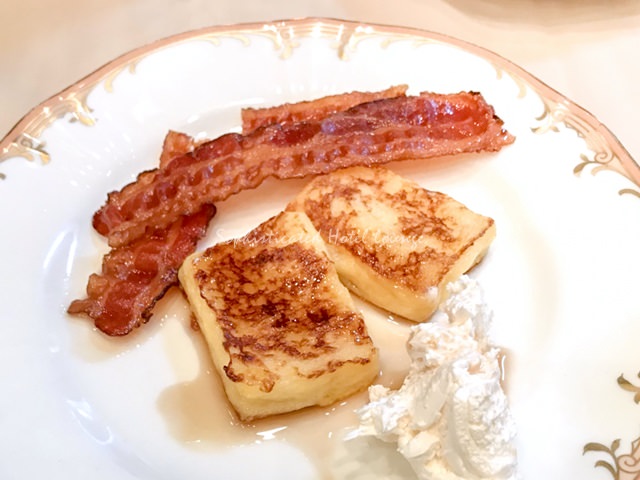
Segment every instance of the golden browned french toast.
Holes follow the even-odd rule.
[[[492,219],[473,212],[459,202],[442,193],[429,191],[385,168],[353,167],[315,178],[288,206],[286,210],[305,212],[326,243],[341,279],[350,290],[372,303],[389,311],[415,321],[426,321],[446,295],[446,284],[456,279],[481,260],[495,236],[495,225]]]
[[[283,212],[262,224],[243,238],[219,244],[187,258],[179,272],[179,278],[200,328],[204,335],[214,364],[222,380],[228,399],[243,421],[291,411],[314,405],[327,405],[366,388],[378,374],[378,355],[367,332],[363,318],[355,309],[349,292],[340,282],[335,267],[328,257],[324,243],[306,215],[298,212]]]

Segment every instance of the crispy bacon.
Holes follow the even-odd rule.
[[[187,134],[170,130],[166,135],[164,140],[159,162],[159,168],[163,168],[171,162],[175,158],[179,156],[193,151],[196,146],[195,140]]]
[[[515,140],[503,127],[503,123],[479,93],[462,92],[448,95],[427,93],[416,96],[401,96],[360,104],[343,112],[338,112],[321,119],[263,126],[246,135],[230,133],[197,146],[193,151],[174,159],[164,168],[143,172],[136,180],[119,191],[110,193],[106,204],[94,215],[93,224],[96,230],[107,237],[111,246],[125,245],[144,234],[150,228],[165,228],[181,216],[193,213],[207,203],[216,203],[242,190],[256,187],[270,176],[282,179],[325,173],[347,166],[380,164],[396,160],[429,158],[437,156],[467,152],[496,151]]]
[[[397,85],[381,91],[373,92],[353,92],[327,96],[313,100],[294,103],[288,103],[272,107],[262,108],[245,108],[241,110],[242,126],[242,134],[247,134],[261,127],[278,123],[288,123],[321,119],[333,113],[344,111],[359,104],[387,98],[391,98],[405,95],[408,88],[408,85]]]
[[[267,177],[290,178],[322,173],[353,165],[371,165],[409,158],[423,158],[465,152],[498,150],[515,139],[502,128],[502,122],[478,93],[462,93],[453,95],[423,94],[417,97],[406,97],[404,85],[372,94],[352,93],[278,107],[243,111],[246,135],[228,134],[211,141],[199,144],[186,134],[170,131],[165,138],[159,168],[141,173],[135,182],[109,195],[107,203],[94,215],[93,224],[97,231],[107,236],[113,250],[103,258],[102,273],[91,275],[87,288],[88,298],[72,302],[68,310],[71,314],[86,314],[93,318],[97,327],[109,335],[124,335],[149,319],[153,306],[177,280],[177,271],[186,257],[194,251],[215,211],[213,204],[241,190],[256,187]],[[373,101],[371,95],[382,99]]]
[[[186,257],[195,250],[197,243],[205,233],[208,224],[216,211],[214,205],[204,205],[200,211],[190,216],[182,216],[165,229],[157,229],[148,235],[121,247],[114,249],[103,258],[101,274],[94,274],[90,276],[87,286],[87,298],[73,301],[68,308],[69,314],[85,314],[94,320],[96,327],[105,333],[112,336],[128,334],[135,327],[147,322],[157,301],[164,296],[167,290],[178,283],[177,272]],[[160,158],[160,168],[164,167],[174,158],[193,150],[197,143],[187,134],[169,131],[165,137]]]
[[[96,327],[108,335],[117,336],[125,335],[149,319],[154,305],[166,292],[169,288],[177,283],[177,272],[186,257],[195,250],[197,242],[205,234],[208,223],[215,213],[215,206],[206,203],[198,212],[180,218],[166,229],[156,229],[148,235],[121,247],[114,249],[103,258],[101,274],[91,274],[87,287],[87,298],[73,301],[68,308],[69,314],[86,314],[94,320]]]

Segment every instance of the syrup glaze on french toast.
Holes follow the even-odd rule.
[[[426,321],[446,295],[446,284],[455,280],[482,259],[495,235],[495,225],[492,219],[471,211],[461,203],[442,193],[429,191],[385,168],[354,167],[317,177],[288,205],[287,210],[305,212],[326,243],[331,257],[344,284],[361,297],[389,311],[415,321]]]
[[[290,411],[313,405],[328,405],[366,388],[378,374],[378,357],[361,315],[355,309],[349,291],[340,283],[335,267],[328,257],[324,243],[305,214],[294,212],[284,212],[262,224],[243,238],[219,244],[189,257],[182,266],[179,277],[229,399],[241,420],[247,420]]]

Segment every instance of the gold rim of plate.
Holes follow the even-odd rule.
[[[85,99],[102,81],[106,90],[111,92],[113,80],[124,70],[135,71],[136,64],[144,57],[167,46],[197,39],[209,41],[217,45],[224,39],[232,38],[246,45],[250,44],[250,36],[262,36],[271,40],[278,55],[282,58],[288,58],[299,44],[299,40],[308,37],[330,39],[340,59],[347,59],[361,40],[380,37],[387,43],[402,40],[413,39],[417,44],[432,42],[453,45],[488,61],[494,65],[500,74],[508,74],[520,87],[522,93],[528,87],[539,95],[544,105],[544,113],[537,119],[541,123],[534,130],[537,134],[557,130],[557,125],[561,124],[578,132],[594,155],[582,155],[573,170],[577,175],[588,167],[593,174],[603,170],[613,171],[629,179],[635,187],[620,190],[619,194],[630,194],[640,197],[640,171],[640,167],[611,131],[587,111],[515,64],[495,53],[477,45],[435,32],[413,28],[322,18],[304,18],[269,22],[214,26],[186,32],[161,39],[123,54],[30,110],[6,135],[0,142],[0,162],[17,156],[30,161],[39,160],[46,165],[50,159],[45,143],[40,140],[43,132],[57,120],[66,117],[69,121],[91,126],[95,121]],[[0,171],[0,181],[6,176]]]

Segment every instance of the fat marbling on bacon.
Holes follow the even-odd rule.
[[[213,204],[205,204],[200,211],[188,216],[182,216],[166,228],[149,230],[146,235],[128,244],[113,249],[103,257],[101,273],[90,275],[86,289],[87,297],[73,301],[68,308],[69,314],[84,314],[93,319],[97,328],[108,335],[115,336],[126,335],[133,329],[148,321],[152,314],[152,310],[157,301],[163,297],[167,290],[178,283],[177,272],[187,256],[195,250],[197,243],[206,233],[206,229],[216,210]],[[169,131],[164,140],[159,164],[162,169],[173,157],[187,153],[195,148],[196,143],[192,137],[181,132]]]
[[[171,130],[166,134],[163,144],[159,162],[159,168],[161,169],[165,167],[176,157],[193,151],[197,145],[196,141],[190,136],[184,133]]]
[[[293,103],[286,103],[272,107],[260,108],[245,108],[241,110],[242,131],[245,135],[261,127],[269,125],[314,120],[320,119],[337,112],[344,111],[359,104],[387,98],[391,98],[405,95],[408,88],[408,85],[397,85],[381,91],[371,92],[361,92],[357,91],[327,96],[312,100]]]
[[[514,140],[492,108],[478,92],[462,92],[455,94],[422,93],[416,96],[399,96],[364,103],[319,119],[262,126],[245,135],[230,133],[196,146],[193,150],[172,160],[165,167],[140,173],[136,181],[109,195],[106,204],[94,215],[93,224],[96,230],[107,237],[112,248],[127,244],[143,235],[150,228],[165,228],[180,216],[195,213],[203,204],[219,202],[240,191],[257,187],[268,177],[283,179],[326,173],[342,168],[359,165],[373,165],[407,159],[421,159],[467,152],[496,151]]]
[[[103,259],[101,274],[91,274],[87,286],[87,298],[74,300],[67,309],[70,314],[85,314],[94,320],[96,327],[108,335],[117,336],[125,335],[150,319],[154,305],[178,280],[178,270],[187,256],[195,250],[198,241],[205,234],[207,226],[216,211],[213,205],[207,204],[194,214],[181,217],[167,228],[154,230],[147,235],[128,244],[111,250]]]

